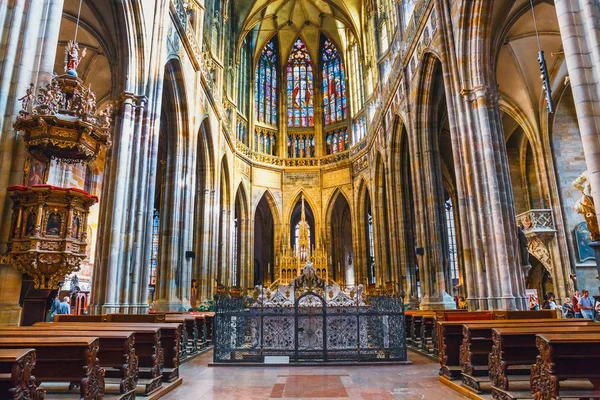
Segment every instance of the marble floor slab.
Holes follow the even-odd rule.
[[[409,357],[413,365],[386,365],[299,367],[208,367],[212,359],[212,352],[208,352],[184,364],[179,368],[184,383],[161,399],[168,400],[263,400],[278,399],[297,400],[301,399],[320,400],[332,399],[381,400],[403,399],[410,400],[424,399],[439,400],[453,400],[466,398],[437,381],[439,364],[409,351]]]

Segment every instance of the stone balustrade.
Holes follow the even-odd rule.
[[[553,214],[551,209],[532,209],[518,215],[517,214],[516,220],[518,225],[522,225],[526,235],[536,235],[553,236],[556,231]]]

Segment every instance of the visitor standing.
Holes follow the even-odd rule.
[[[584,289],[582,293],[582,297],[580,298],[579,305],[581,312],[583,318],[592,319],[593,319],[593,299],[589,297],[589,291]]]
[[[58,314],[70,314],[70,298],[67,296],[66,295],[61,303],[60,301],[60,306],[58,312]]]
[[[58,298],[58,293],[56,293],[56,294],[53,298],[50,309],[47,319],[48,322],[53,322],[54,320],[54,316],[59,313],[60,305],[60,301]]]

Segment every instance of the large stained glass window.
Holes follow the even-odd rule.
[[[289,127],[310,127],[314,126],[313,79],[313,71],[310,56],[303,41],[299,37],[293,45],[288,61],[287,70],[287,114]]]
[[[348,48],[348,59],[347,57],[350,73],[349,79],[350,81],[350,91],[352,102],[352,115],[354,116],[363,109],[364,103],[364,84],[363,80],[362,67],[359,61],[359,48],[357,42],[354,40]]]
[[[255,94],[256,119],[260,122],[273,125],[277,125],[277,47],[275,41],[271,40],[263,49],[257,64],[255,80],[256,81]]]
[[[345,78],[345,74],[342,61],[338,52],[333,42],[329,39],[325,39],[322,45],[322,51],[321,55],[322,61],[323,95],[324,125],[326,125],[344,120],[347,114],[347,106]]]

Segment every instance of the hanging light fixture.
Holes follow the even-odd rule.
[[[546,62],[544,57],[544,53],[541,48],[541,44],[538,31],[533,2],[533,0],[530,0],[530,2],[533,18],[534,26],[538,47],[538,59],[541,76],[540,75],[543,85],[543,87],[547,104],[547,108],[549,113],[554,113],[554,107],[553,103],[551,86],[548,72]]]

